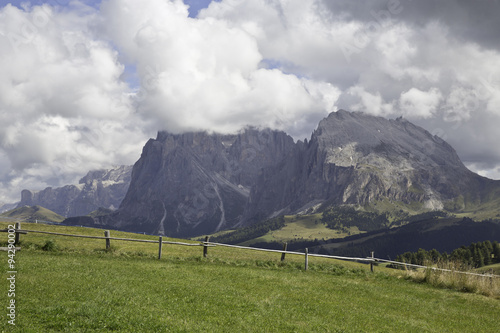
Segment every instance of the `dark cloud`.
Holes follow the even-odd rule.
[[[498,19],[500,0],[482,0],[478,1],[460,0],[437,1],[433,0],[362,0],[358,1],[342,0],[323,0],[323,5],[330,10],[333,17],[340,17],[346,20],[358,20],[364,22],[376,21],[387,18],[392,20],[404,22],[422,28],[431,21],[437,21],[447,26],[452,37],[464,41],[477,43],[487,48],[500,49],[499,39],[500,20]]]

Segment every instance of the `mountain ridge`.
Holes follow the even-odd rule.
[[[233,227],[242,222],[241,218],[253,183],[259,175],[260,169],[267,166],[293,149],[293,139],[283,132],[248,128],[235,135],[209,134],[205,132],[178,134],[159,132],[156,139],[151,139],[146,143],[141,157],[134,166],[132,173],[132,181],[129,190],[116,214],[112,214],[107,218],[100,219],[98,223],[139,231],[146,228],[147,232],[180,235],[189,235],[189,229],[202,233]],[[137,217],[131,221],[130,216]]]
[[[90,170],[85,176],[81,178],[78,185],[67,185],[56,188],[48,187],[40,191],[33,191],[25,189],[21,193],[21,200],[16,207],[34,206],[38,205],[46,208],[62,216],[68,217],[85,215],[101,207],[116,209],[118,208],[129,186],[132,166],[118,166],[110,169]]]
[[[362,113],[341,110],[331,114],[320,122],[307,145],[303,145],[296,150],[294,154],[267,171],[254,188],[251,196],[258,199],[249,203],[247,219],[256,221],[282,214],[292,214],[298,211],[304,211],[326,203],[333,205],[350,204],[363,205],[382,198],[408,203],[413,202],[420,202],[428,209],[442,209],[446,202],[468,191],[475,197],[481,196],[481,190],[488,183],[495,183],[497,188],[500,182],[487,179],[473,173],[465,167],[452,147],[443,140],[402,118],[391,120]],[[284,197],[275,198],[276,187],[281,187],[278,193],[285,193]],[[272,211],[272,207],[281,207],[281,210]],[[298,179],[289,176],[294,174]]]
[[[329,206],[344,205],[369,206],[381,201],[398,202],[425,210],[451,208],[459,212],[470,202],[484,203],[500,192],[500,182],[481,177],[465,167],[452,147],[440,138],[402,118],[391,120],[362,113],[340,110],[330,114],[320,122],[309,140],[295,142],[288,134],[277,130],[248,128],[231,135],[202,132],[178,134],[159,132],[156,139],[150,139],[145,145],[141,156],[134,166],[129,189],[118,210],[113,214],[95,219],[95,223],[129,231],[138,231],[180,237],[188,237],[246,225],[281,215],[320,212]]]

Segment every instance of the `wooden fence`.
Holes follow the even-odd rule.
[[[159,240],[149,240],[126,238],[111,237],[109,229],[104,231],[104,236],[77,235],[43,231],[31,230],[25,230],[21,229],[21,223],[17,222],[14,229],[8,229],[0,230],[2,232],[7,232],[11,233],[15,232],[15,245],[19,245],[19,238],[20,234],[37,233],[60,236],[86,238],[99,239],[105,240],[105,246],[108,251],[111,247],[111,241],[125,241],[149,243],[158,243],[158,259],[162,258],[162,245],[167,244],[185,246],[198,246],[203,248],[203,257],[207,257],[209,247],[214,247],[218,246],[256,251],[268,252],[281,254],[281,261],[285,261],[285,254],[305,256],[304,269],[307,270],[309,257],[318,257],[366,263],[370,264],[370,271],[374,272],[374,264],[379,263],[387,263],[404,267],[428,269],[435,271],[440,271],[492,278],[500,278],[500,275],[488,274],[483,274],[446,269],[412,264],[401,262],[382,259],[374,257],[374,252],[371,252],[371,256],[366,258],[337,256],[320,254],[309,253],[308,248],[305,248],[305,252],[286,251],[287,243],[284,244],[283,250],[276,250],[250,247],[211,242],[209,240],[209,236],[205,236],[205,241],[197,243],[178,242],[170,241],[164,241],[163,236],[159,236]]]

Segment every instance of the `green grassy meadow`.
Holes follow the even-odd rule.
[[[404,272],[377,267],[372,274],[367,265],[320,258],[309,258],[309,271],[304,271],[304,256],[287,255],[284,263],[279,262],[280,254],[210,246],[207,259],[202,257],[202,247],[196,246],[188,247],[164,244],[162,260],[158,260],[158,244],[112,241],[112,250],[105,251],[105,241],[100,239],[87,239],[30,233],[21,236],[22,250],[16,253],[16,327],[9,325],[5,313],[0,323],[0,332],[84,332],[105,331],[130,332],[497,332],[500,300],[472,293],[466,293],[415,282],[404,277]],[[103,236],[103,231],[95,229],[22,223],[23,229]],[[111,231],[111,236],[157,240],[157,237]],[[0,301],[6,310],[8,285],[7,279],[2,279]],[[4,276],[8,275],[7,252],[1,252]],[[0,241],[5,245],[8,236],[3,232]],[[4,229],[7,223],[0,223],[0,229]]]
[[[354,226],[349,228],[349,233],[341,230],[335,230],[328,228],[325,224],[321,223],[321,218],[322,214],[312,214],[314,215],[285,216],[285,226],[281,229],[268,232],[266,235],[241,243],[241,245],[247,246],[255,243],[264,242],[287,242],[291,240],[300,239],[306,240],[343,238],[354,234],[364,233]]]
[[[496,275],[500,275],[500,264],[492,264],[494,265],[485,266],[477,269],[475,270],[479,273],[484,273],[488,274],[491,273]]]

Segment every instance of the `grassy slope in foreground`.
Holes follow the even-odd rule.
[[[385,273],[380,267],[375,274],[368,273],[366,266],[348,263],[340,265],[335,261],[310,258],[310,271],[303,272],[303,256],[287,256],[287,264],[279,265],[279,255],[217,247],[209,249],[209,258],[201,259],[201,248],[165,245],[163,260],[155,259],[157,247],[152,244],[113,241],[113,252],[103,252],[104,240],[55,237],[33,233],[21,236],[25,248],[16,254],[16,328],[9,327],[5,318],[0,322],[0,330],[24,332],[58,331],[77,332],[99,331],[144,332],[164,331],[209,332],[398,332],[416,331],[421,332],[497,332],[500,301],[479,295],[462,293],[414,283]],[[91,234],[102,234],[102,230],[25,224],[24,228]],[[34,249],[43,243],[48,239],[54,239],[61,250],[54,252],[45,252]],[[1,293],[0,302],[7,305],[7,292]],[[7,280],[3,279],[0,288],[8,291]],[[3,271],[7,271],[6,252]],[[117,236],[125,236],[121,233],[111,232]],[[149,238],[139,234],[132,237]]]

